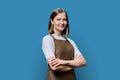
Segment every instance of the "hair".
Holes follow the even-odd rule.
[[[53,34],[54,32],[54,27],[51,22],[51,19],[52,21],[55,17],[55,16],[59,15],[57,14],[65,13],[67,21],[67,23],[66,28],[62,31],[62,35],[66,36],[66,38],[69,34],[69,24],[67,12],[63,9],[61,8],[57,8],[54,10],[53,11],[51,14],[49,21],[48,28],[49,34]]]

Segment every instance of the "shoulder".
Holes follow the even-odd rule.
[[[45,41],[51,40],[53,38],[49,35],[51,34],[48,34],[44,36],[42,40]]]
[[[48,34],[44,36],[43,37],[42,41],[45,42],[51,42],[53,40],[51,36],[49,35],[51,34]]]
[[[74,43],[74,42],[71,38],[67,38],[70,43]]]

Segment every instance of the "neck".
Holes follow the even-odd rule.
[[[60,33],[55,33],[57,32],[53,33],[56,34],[58,36],[62,36],[62,34]]]
[[[56,34],[58,36],[62,36],[62,32],[54,30],[54,34]]]

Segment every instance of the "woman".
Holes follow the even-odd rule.
[[[49,68],[47,78],[47,80],[76,80],[74,69],[75,68],[83,66],[87,65],[86,64],[86,62],[83,56],[80,52],[73,40],[71,40],[71,39],[67,37],[69,33],[69,25],[68,18],[67,14],[65,10],[60,8],[58,8],[56,9],[52,12],[50,17],[49,24],[48,28],[49,34],[43,37],[42,46],[43,51],[47,60]]]

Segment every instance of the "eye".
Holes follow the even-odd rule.
[[[60,21],[60,19],[57,19],[57,21]]]
[[[65,21],[67,21],[67,19],[62,19]]]

